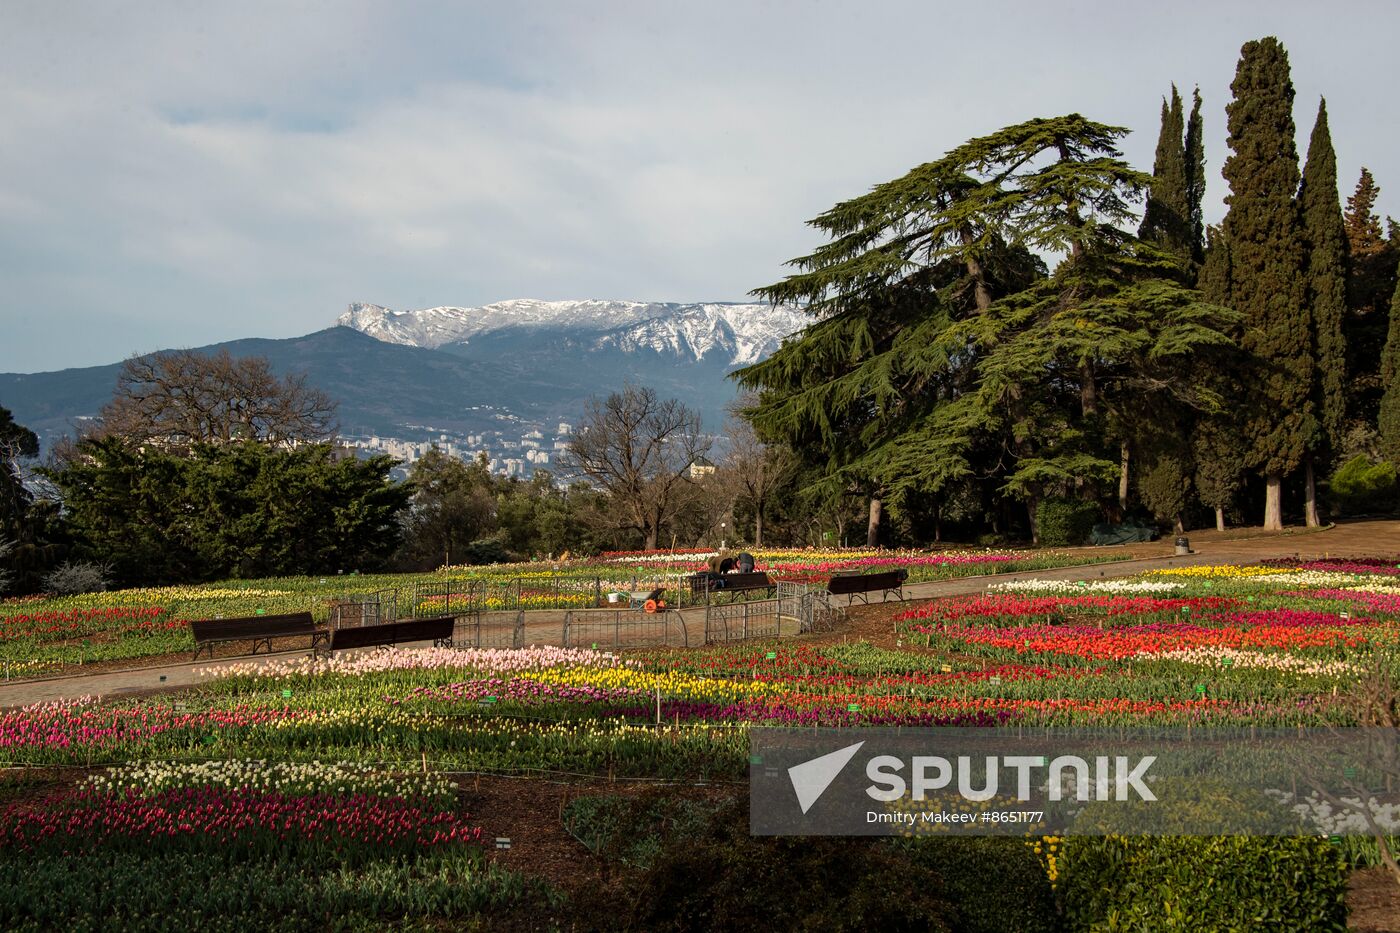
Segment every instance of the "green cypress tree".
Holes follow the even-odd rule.
[[[1381,359],[1381,377],[1383,392],[1379,409],[1378,429],[1380,436],[1382,457],[1393,462],[1400,462],[1400,282],[1397,283],[1390,307],[1388,336]]]
[[[1187,183],[1188,221],[1192,258],[1198,266],[1204,261],[1205,233],[1203,202],[1206,186],[1205,160],[1203,134],[1203,122],[1201,114],[1202,100],[1198,86],[1193,92],[1193,107],[1187,123],[1184,143]]]
[[[1239,452],[1237,439],[1240,433],[1240,401],[1244,394],[1240,386],[1238,366],[1218,365],[1209,376],[1216,392],[1225,402],[1220,409],[1197,418],[1191,433],[1197,495],[1203,503],[1215,511],[1217,530],[1225,531],[1225,513],[1240,488],[1244,471]],[[1231,293],[1229,244],[1218,226],[1207,229],[1207,245],[1199,275],[1198,285],[1206,301],[1228,305]],[[1241,335],[1236,331],[1231,334],[1237,341]]]
[[[1139,233],[1141,238],[1185,257],[1191,255],[1190,198],[1186,147],[1183,142],[1183,104],[1174,84],[1171,89],[1170,104],[1165,98],[1162,104],[1161,123],[1153,170],[1153,176]]]
[[[1381,350],[1386,343],[1389,304],[1396,282],[1397,262],[1400,258],[1400,242],[1386,238],[1381,218],[1373,210],[1380,190],[1369,170],[1363,167],[1354,192],[1347,200],[1344,216],[1348,239],[1349,259],[1347,295],[1348,312],[1344,325],[1346,342],[1349,427],[1375,426],[1382,391],[1380,374]]]
[[[1220,227],[1212,226],[1207,229],[1207,246],[1198,279],[1198,287],[1205,299],[1214,303],[1228,305],[1231,299],[1231,268],[1229,243]]]
[[[1316,377],[1310,402],[1320,427],[1305,465],[1307,472],[1307,524],[1317,525],[1314,491],[1314,457],[1335,449],[1341,440],[1346,411],[1346,354],[1342,328],[1346,310],[1347,242],[1337,184],[1335,151],[1332,144],[1324,99],[1321,103],[1312,134],[1298,199],[1308,253],[1307,280]]]
[[[1305,255],[1295,197],[1300,180],[1292,106],[1294,96],[1287,53],[1277,39],[1270,37],[1244,44],[1232,89],[1234,98],[1227,108],[1230,149],[1223,171],[1231,191],[1223,227],[1230,251],[1231,306],[1243,315],[1246,326],[1241,347],[1262,366],[1250,382],[1252,391],[1240,455],[1266,479],[1265,528],[1282,529],[1282,480],[1301,464],[1308,439],[1308,402],[1312,380],[1312,357],[1305,284]]]

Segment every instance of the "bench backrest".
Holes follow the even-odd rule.
[[[771,587],[775,585],[765,571],[752,573],[732,573],[721,576],[717,581],[712,581],[711,590],[739,590]]]
[[[317,630],[310,612],[215,620],[196,620],[189,623],[195,642],[213,640],[234,640],[311,634]]]
[[[347,649],[435,640],[452,639],[456,620],[451,616],[433,618],[341,628],[332,630],[328,647],[331,651]]]
[[[906,577],[900,570],[876,573],[834,576],[828,582],[828,592],[834,595],[841,595],[899,588]]]
[[[698,573],[688,578],[692,595],[733,591],[737,591],[775,587],[774,583],[764,571],[749,573],[731,573],[720,575],[714,575],[706,573]]]

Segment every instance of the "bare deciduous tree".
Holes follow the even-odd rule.
[[[739,417],[733,417],[727,427],[728,450],[722,467],[726,480],[740,497],[748,499],[754,510],[754,546],[761,547],[764,543],[764,517],[766,504],[776,490],[787,481],[793,463],[789,448],[766,445],[757,435],[749,422]]]
[[[677,399],[660,400],[652,388],[627,385],[623,390],[589,402],[564,462],[566,468],[578,473],[608,493],[613,502],[620,527],[636,528],[643,533],[646,549],[655,549],[662,529],[690,481],[690,467],[708,452],[711,442],[702,436],[700,416]]]
[[[282,445],[329,440],[336,435],[335,404],[325,393],[308,385],[304,375],[277,377],[264,357],[232,357],[225,349],[209,356],[192,350],[179,350],[129,358],[120,371],[113,399],[103,410],[95,434],[106,436],[116,435],[140,442],[154,442],[177,447],[199,442],[217,443],[244,439]]]

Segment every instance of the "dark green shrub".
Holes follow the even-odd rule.
[[[1046,499],[1039,504],[1036,513],[1039,544],[1052,547],[1080,545],[1087,542],[1094,526],[1100,519],[1100,512],[1095,504],[1081,500],[1059,499]]]
[[[1023,933],[1055,933],[1060,927],[1053,890],[1041,860],[1023,839],[1004,837],[942,837],[893,841],[890,846],[906,853],[911,860],[936,871],[943,880],[945,898],[954,910],[954,929],[962,933],[1002,933],[1013,930]]]
[[[1387,462],[1374,463],[1363,455],[1358,455],[1347,462],[1333,474],[1328,483],[1329,495],[1342,510],[1351,514],[1390,511],[1396,507],[1397,477],[1395,464]]]
[[[508,563],[513,559],[500,540],[493,538],[485,538],[472,541],[467,547],[465,556],[467,563],[475,565],[502,563]]]
[[[1158,520],[1172,521],[1181,516],[1189,504],[1192,481],[1191,476],[1178,459],[1171,457],[1164,457],[1154,462],[1138,476],[1138,487],[1144,503]]]
[[[616,921],[619,928],[652,931],[875,931],[935,933],[950,930],[951,911],[941,895],[939,874],[875,840],[808,838],[758,838],[750,836],[746,803],[730,801],[720,805],[705,827],[664,847],[652,860],[651,867],[626,880],[627,914]]]
[[[1076,933],[1119,933],[1123,931],[1212,931],[1216,933],[1252,933],[1256,931],[1342,931],[1346,929],[1346,872],[1338,852],[1323,839],[1308,837],[1079,836],[1066,839],[1061,857],[1058,894],[1067,929]]]

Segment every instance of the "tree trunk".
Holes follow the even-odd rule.
[[[1180,535],[1185,532],[1184,522],[1181,516],[1179,515],[1174,517],[1173,525],[1174,529],[1174,534]]]
[[[1119,518],[1120,522],[1126,514],[1128,507],[1129,485],[1130,449],[1128,443],[1125,439],[1120,446],[1120,473],[1118,491],[1118,504],[1120,512]]]
[[[1217,506],[1215,509],[1216,525],[1217,531],[1222,532],[1226,531],[1225,516],[1223,507]]]
[[[1038,497],[1034,496],[1030,496],[1026,502],[1026,508],[1030,523],[1032,544],[1036,545],[1040,544],[1037,520],[1038,502]]]
[[[1096,380],[1092,361],[1085,360],[1080,364],[1081,386],[1081,395],[1082,413],[1086,418],[1096,415],[1098,410]]]
[[[754,544],[755,548],[763,546],[763,519],[762,500],[757,500],[755,506],[755,535]]]
[[[658,535],[657,530],[654,526],[648,526],[645,533],[644,550],[655,550],[657,546]]]
[[[878,547],[879,532],[882,515],[882,501],[878,498],[872,497],[870,501],[869,517],[867,533],[867,547]]]
[[[1320,523],[1317,510],[1314,467],[1312,457],[1308,456],[1305,460],[1305,523],[1307,527],[1318,527]]]
[[[969,254],[965,261],[965,266],[974,283],[974,302],[978,312],[986,311],[992,303],[991,292],[987,285],[984,270],[979,260],[974,256]],[[970,245],[973,239],[973,233],[969,228],[964,227],[959,231],[961,240],[964,245]]]
[[[1281,494],[1282,477],[1277,474],[1266,475],[1266,495],[1263,528],[1267,530],[1283,530]]]

